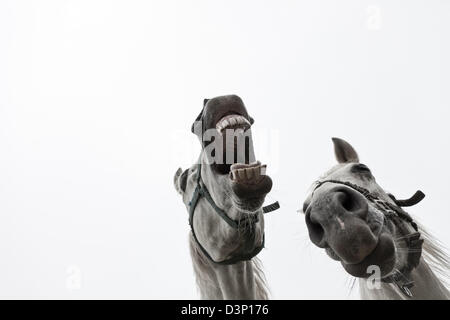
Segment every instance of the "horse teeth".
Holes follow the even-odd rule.
[[[253,169],[251,168],[247,168],[249,169],[245,169],[246,175],[248,180],[249,178],[249,180],[253,179],[254,174],[253,173]]]
[[[230,173],[230,178],[234,181],[250,183],[257,183],[261,180],[262,176],[266,175],[266,171],[267,165],[263,165],[258,161],[248,164],[238,163],[231,165]]]
[[[246,169],[239,169],[237,170],[238,174],[240,180],[244,180],[246,179],[245,170]]]
[[[253,171],[253,175],[256,179],[260,177],[260,167],[255,167],[251,169]]]
[[[251,125],[249,121],[243,116],[239,115],[231,115],[223,118],[216,124],[216,128],[218,132],[221,132],[229,127],[237,126],[240,125],[244,125],[244,127],[251,127]],[[247,128],[242,128],[245,129]]]
[[[240,164],[239,163],[237,164],[232,164],[230,168],[232,171],[233,171],[238,168]]]
[[[260,168],[260,175],[262,176],[266,175],[266,173],[267,165],[262,165]]]
[[[246,117],[241,116],[237,119],[239,119],[240,124],[245,124],[249,126],[251,126],[250,122],[245,118]]]
[[[253,168],[258,167],[262,164],[258,161],[252,163],[251,164],[237,163],[231,165],[231,170],[245,168]]]

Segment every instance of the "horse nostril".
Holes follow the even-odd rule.
[[[345,192],[339,191],[336,196],[337,200],[341,205],[344,208],[348,211],[353,211],[355,207],[355,203],[354,199],[352,199],[351,195]]]
[[[320,223],[316,222],[311,219],[311,208],[309,208],[305,214],[305,219],[311,241],[317,246],[322,248],[326,247],[325,234],[325,233],[324,229]]]
[[[352,190],[347,188],[343,189],[335,190],[335,198],[334,196],[335,205],[344,209],[348,212],[359,216],[364,220],[367,215],[368,211],[368,207],[367,203],[363,197]]]

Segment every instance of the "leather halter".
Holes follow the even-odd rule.
[[[250,225],[253,230],[259,221],[259,212],[255,214],[244,217],[239,220],[234,220],[227,215],[226,212],[217,206],[211,196],[208,190],[201,180],[201,164],[198,164],[197,180],[197,184],[191,200],[189,203],[189,224],[191,228],[192,234],[195,241],[205,256],[212,262],[219,265],[230,265],[238,262],[251,260],[254,257],[264,248],[265,242],[265,234],[263,234],[262,244],[254,249],[251,253],[234,257],[232,258],[221,261],[215,261],[200,243],[194,230],[194,213],[199,200],[203,196],[209,203],[218,215],[232,228],[237,230],[241,225]],[[262,208],[263,214],[276,210],[281,206],[276,202]],[[250,224],[246,224],[247,220]]]
[[[368,190],[353,183],[334,180],[319,181],[313,192],[326,183],[331,183],[344,185],[353,189],[361,194],[380,211],[382,212],[387,219],[391,220],[400,231],[402,235],[400,239],[404,241],[407,247],[408,251],[407,261],[405,266],[399,270],[395,269],[390,275],[382,279],[383,282],[396,284],[400,291],[409,297],[413,297],[410,289],[414,286],[414,282],[410,277],[411,272],[419,265],[422,249],[423,240],[416,224],[408,213],[401,208],[404,207],[409,207],[417,204],[425,198],[425,194],[421,191],[417,191],[410,199],[402,200],[397,200],[393,195],[389,195],[396,205],[388,202],[373,194]],[[409,223],[416,232],[411,232],[404,224],[404,222]]]

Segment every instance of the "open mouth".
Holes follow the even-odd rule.
[[[251,123],[247,117],[234,112],[222,116],[220,120],[216,123],[215,129],[221,134],[223,146],[217,145],[215,151],[222,152],[223,163],[215,163],[214,168],[219,174],[228,175],[233,192],[233,200],[237,206],[248,211],[254,211],[260,208],[264,201],[264,197],[272,189],[272,182],[269,176],[265,175],[267,166],[256,160],[255,158],[250,128],[251,128]]]
[[[218,146],[217,150],[222,149],[222,156],[223,162],[215,165],[216,169],[222,174],[230,174],[231,179],[237,181],[241,181],[251,183],[255,183],[260,175],[261,170],[256,167],[262,168],[261,167],[260,163],[254,161],[254,155],[253,146],[251,140],[251,134],[247,131],[250,129],[251,125],[250,121],[245,117],[239,114],[234,113],[223,116],[215,125],[216,130],[221,134],[223,146]],[[232,174],[231,165],[238,165],[234,169]]]
[[[218,165],[220,173],[229,174],[230,179],[234,182],[249,185],[256,185],[264,179],[267,166],[262,164],[258,161],[254,161],[254,153],[250,133],[246,131],[252,126],[250,122],[246,117],[234,113],[223,116],[216,124],[216,130],[222,135],[224,144],[223,153],[224,159],[227,159],[224,165]],[[227,158],[227,152],[233,152],[234,156]],[[234,143],[227,143],[226,139],[234,139]],[[246,145],[238,145],[238,138],[241,138],[241,144],[242,142]]]

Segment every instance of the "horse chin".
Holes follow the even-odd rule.
[[[260,210],[264,202],[264,199],[250,199],[245,202],[240,201],[237,199],[233,199],[234,206],[240,211],[250,214],[256,213],[259,209]]]
[[[390,233],[388,232],[382,232],[379,237],[377,245],[373,251],[362,261],[356,264],[348,264],[341,262],[345,270],[351,275],[355,277],[362,278],[367,278],[373,274],[373,270],[368,267],[374,266],[379,267],[381,275],[379,276],[384,277],[390,273],[393,269],[395,265],[396,261],[396,253],[394,241]]]

